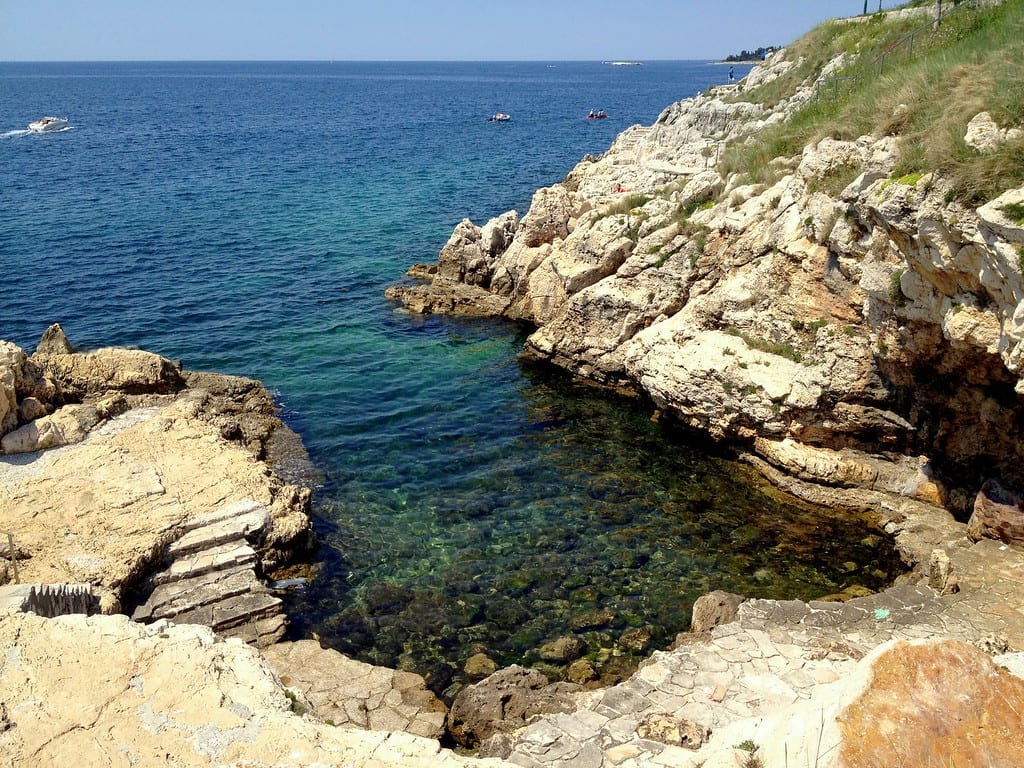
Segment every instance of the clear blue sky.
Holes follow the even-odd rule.
[[[175,0],[0,0],[0,61],[171,60],[515,60],[712,59],[763,45],[787,44],[824,19],[861,13],[864,0],[522,0],[512,3],[495,0]],[[899,0],[882,0],[881,8],[895,7]],[[868,0],[870,12],[878,10],[880,0]]]

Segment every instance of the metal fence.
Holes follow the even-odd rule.
[[[981,9],[999,4],[1003,0],[965,0],[954,4],[949,0],[942,4],[938,14],[930,17],[928,21],[883,48],[870,59],[860,72],[851,75],[823,78],[816,80],[816,96],[830,95],[834,98],[838,96],[841,87],[846,84],[851,84],[866,77],[879,77],[884,74],[887,64],[891,65],[898,59],[903,61],[913,57],[915,41],[920,41],[924,35],[933,34],[941,28],[942,21],[956,15],[971,13],[977,14]]]

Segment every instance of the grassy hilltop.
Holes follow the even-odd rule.
[[[978,204],[1024,182],[1024,140],[1011,141],[983,156],[963,142],[967,122],[986,109],[1000,127],[1020,126],[1024,115],[1024,1],[1010,0],[997,5],[945,2],[942,23],[935,29],[931,2],[918,1],[907,6],[924,6],[918,15],[885,14],[826,22],[786,48],[781,56],[797,64],[780,78],[742,94],[742,100],[773,106],[792,93],[798,86],[838,56],[845,55],[847,64],[817,83],[822,95],[784,122],[725,152],[722,172],[741,172],[760,182],[770,180],[770,159],[798,154],[803,147],[826,137],[849,140],[865,134],[901,137],[899,176],[934,171],[949,177],[958,201]],[[857,174],[850,169],[850,180]]]

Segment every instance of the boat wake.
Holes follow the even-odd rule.
[[[69,125],[62,128],[43,131],[34,131],[23,129],[12,130],[4,132],[0,132],[0,139],[5,139],[31,135],[49,135],[67,132],[72,130],[74,127]]]

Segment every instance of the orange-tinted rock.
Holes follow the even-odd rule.
[[[984,483],[976,498],[973,513],[968,524],[968,535],[976,541],[986,537],[1009,542],[1024,543],[1024,509],[1020,495],[1004,487],[994,480],[989,480]]]
[[[977,766],[987,768],[1019,768],[1024,762],[1024,680],[996,666],[987,654],[959,640],[927,643],[898,642],[874,658],[868,686],[837,718],[841,734],[836,768],[872,768],[876,766]]]

